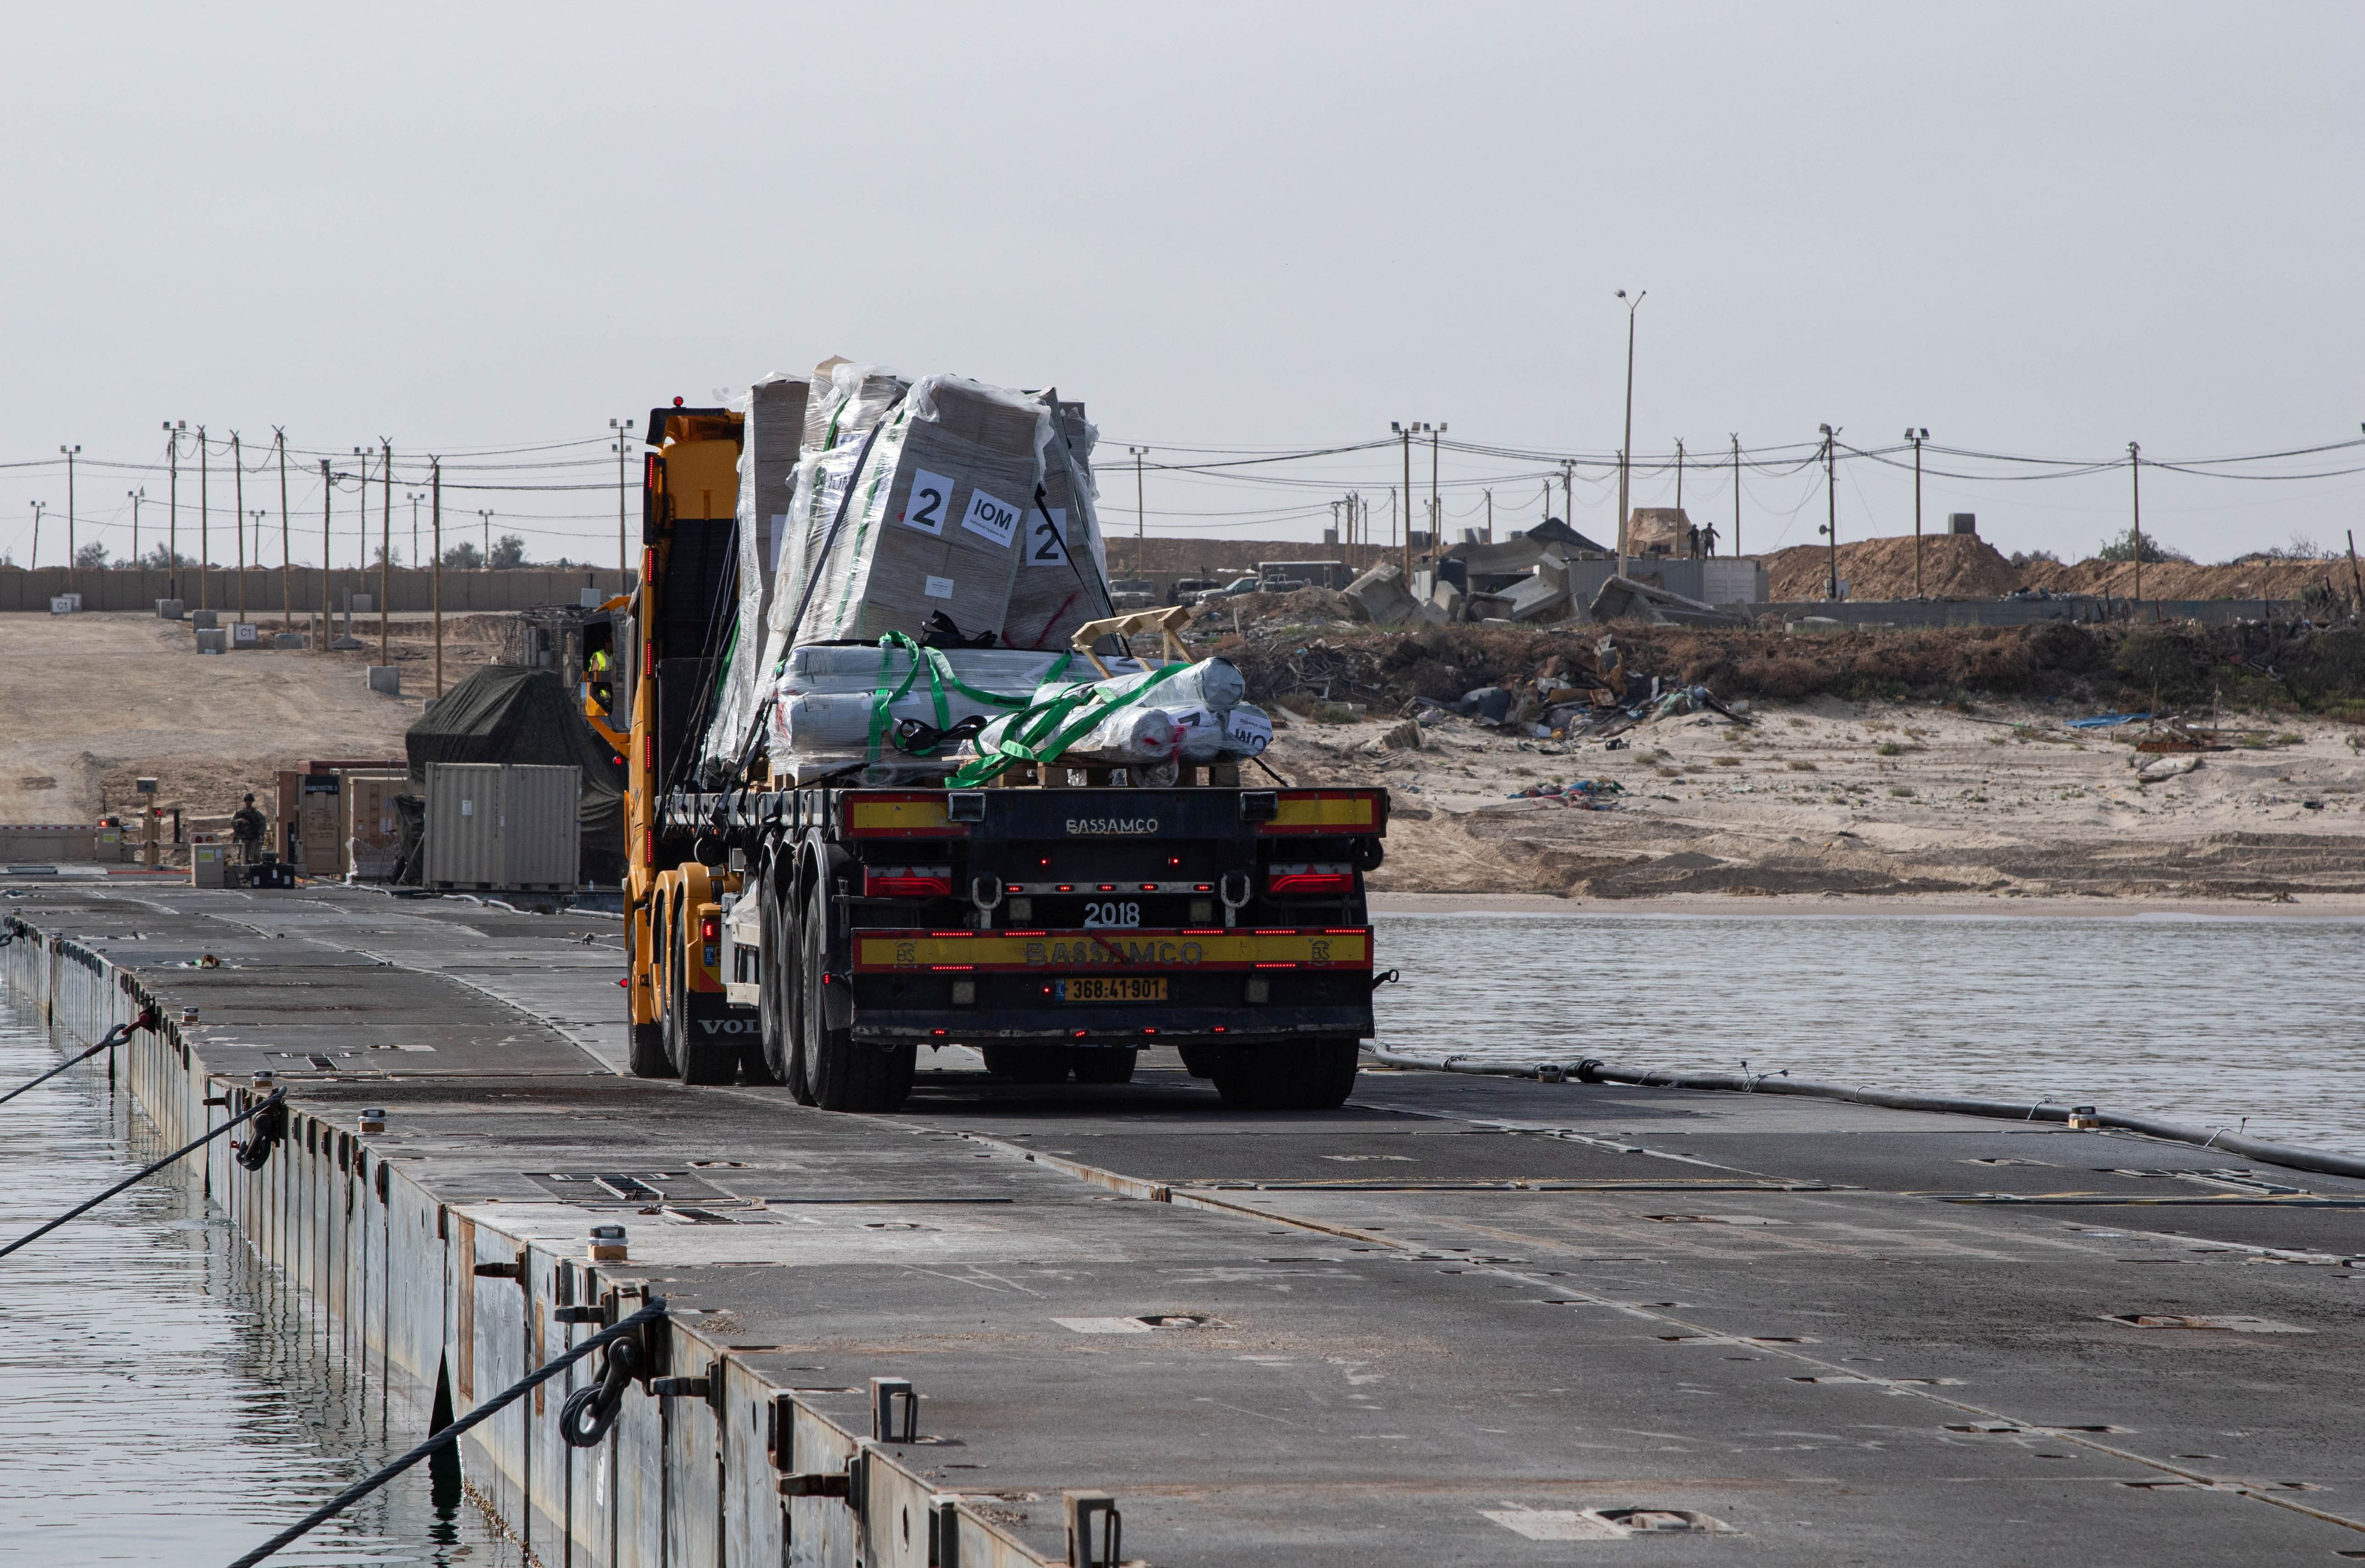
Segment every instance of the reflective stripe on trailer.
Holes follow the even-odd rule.
[[[1264,836],[1311,834],[1368,834],[1378,831],[1380,806],[1376,792],[1368,790],[1278,791],[1276,817],[1258,824],[1258,832]]]
[[[963,972],[1026,972],[1049,969],[1214,969],[1283,968],[1370,969],[1373,955],[1370,928],[1322,928],[1288,931],[1184,930],[1018,932],[860,931],[855,936],[854,969],[857,972],[958,971]]]

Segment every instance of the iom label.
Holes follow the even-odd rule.
[[[955,481],[946,476],[925,470],[915,471],[902,521],[907,525],[938,536],[942,535]]]
[[[1040,508],[1032,513],[1026,563],[1031,566],[1056,566],[1068,565],[1069,559],[1064,543],[1067,522],[1067,509],[1049,509],[1048,518]]]
[[[953,598],[955,590],[955,580],[948,577],[929,576],[925,578],[924,590],[925,596],[948,600]]]
[[[981,490],[973,490],[967,509],[961,520],[963,528],[1005,548],[1012,543],[1018,528],[1020,514],[1016,508]]]

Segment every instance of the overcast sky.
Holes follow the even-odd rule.
[[[1130,531],[1134,491],[1123,448],[1321,447],[1386,436],[1391,419],[1449,422],[1452,439],[1525,451],[1606,454],[1619,446],[1627,317],[1613,290],[1643,291],[1633,402],[1637,454],[1811,442],[1823,420],[1866,446],[1924,425],[1942,444],[2058,457],[2216,456],[2358,439],[2365,411],[2365,9],[2342,5],[1224,6],[56,6],[13,13],[0,190],[0,462],[52,465],[0,469],[0,550],[27,561],[33,499],[66,506],[56,447],[79,442],[81,536],[129,546],[129,488],[163,498],[162,459],[166,418],[318,454],[389,437],[398,455],[583,441],[524,482],[598,484],[608,420],[839,354],[1082,396],[1103,431],[1104,512]],[[2206,559],[2356,526],[2365,474],[2262,483],[2146,473],[2146,530]],[[1346,487],[1382,498],[1401,466],[1393,448],[1274,470],[1291,485],[1149,473],[1151,530],[1314,538]],[[2073,480],[1928,485],[1929,513],[1970,510],[1998,545],[2082,554],[2127,521],[2124,468]],[[523,529],[535,555],[614,558],[613,491],[457,492],[446,513]],[[1445,454],[1449,526],[1478,521],[1491,482],[1501,523],[1539,516],[1538,462]],[[1764,472],[1743,485],[1743,545],[1810,543],[1825,504],[1816,475]],[[1855,462],[1837,487],[1842,538],[1911,531],[1911,476]],[[318,560],[319,487],[297,459],[298,559]],[[1614,528],[1615,486],[1578,474],[1575,522]],[[1686,506],[1731,526],[1728,479],[1690,474]],[[1671,475],[1637,476],[1635,504],[1666,504]],[[2354,447],[2298,466],[2365,466]]]

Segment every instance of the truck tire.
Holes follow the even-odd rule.
[[[814,1101],[823,1110],[882,1113],[898,1110],[909,1094],[915,1069],[916,1045],[874,1046],[857,1044],[849,1030],[829,1027],[824,979],[828,968],[828,888],[826,879],[818,879],[812,894],[802,947],[804,1006],[801,1044],[808,1060],[808,1078]]]
[[[728,1002],[720,995],[689,990],[685,920],[678,911],[673,923],[672,942],[673,1005],[666,1011],[667,1051],[684,1083],[702,1085],[728,1084],[734,1081],[739,1064],[740,1036],[707,1025],[723,1024],[730,1019]]]
[[[1074,1080],[1081,1084],[1123,1084],[1132,1081],[1138,1053],[1134,1047],[1093,1047],[1072,1051]]]
[[[631,985],[636,982],[641,970],[637,954],[631,950],[632,935],[637,924],[628,913],[625,924],[627,949],[627,970],[628,1070],[633,1077],[648,1079],[671,1078],[674,1072],[666,1054],[662,1022],[631,1023]]]
[[[784,923],[779,918],[775,889],[768,877],[755,884],[754,896],[760,900],[758,913],[761,943],[757,967],[758,989],[757,1034],[752,1038],[742,1038],[740,1067],[744,1081],[752,1085],[779,1085],[787,1080],[786,1008],[774,967]]]
[[[1238,1053],[1216,1067],[1211,1075],[1224,1103],[1248,1109],[1283,1111],[1335,1109],[1345,1103],[1355,1086],[1360,1042],[1349,1039],[1317,1041],[1309,1045],[1276,1047]]]
[[[1022,1084],[1046,1085],[1066,1082],[1079,1053],[1064,1047],[1018,1046],[987,1046],[980,1050],[989,1073]]]

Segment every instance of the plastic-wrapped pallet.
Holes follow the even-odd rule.
[[[896,722],[910,718],[938,728],[972,716],[997,717],[1028,707],[1045,682],[1061,676],[1075,655],[996,649],[922,650],[917,669],[910,646],[808,644],[790,650],[769,689],[768,747],[775,774],[802,779],[857,762],[884,764],[901,776],[924,777],[954,765],[947,746],[941,761],[904,756],[890,739]],[[883,716],[878,711],[880,696],[889,698]]]
[[[795,473],[803,435],[809,385],[802,379],[776,375],[760,379],[748,391],[742,431],[736,520],[738,620],[734,633],[725,645],[718,682],[716,715],[707,731],[704,757],[711,767],[727,768],[736,763],[754,719],[765,672],[763,658],[768,638],[768,603],[786,544]]]
[[[1044,449],[1050,438],[1050,411],[1025,396],[959,377],[937,375],[916,382],[859,442],[845,441],[801,462],[790,527],[799,580],[784,576],[774,596],[770,659],[799,643],[848,640],[869,643],[890,632],[919,636],[933,613],[943,612],[967,634],[1003,631],[1024,519],[1041,478]]]
[[[1097,492],[1089,460],[1098,433],[1085,419],[1082,403],[1059,400],[1055,390],[1041,399],[1054,412],[1051,434],[1045,452],[1042,503],[1029,507],[1005,626],[1011,645],[1033,648],[1066,647],[1076,626],[1114,613],[1107,586],[1104,543],[1096,510]]]
[[[909,379],[886,367],[831,358],[814,367],[803,409],[801,454],[810,456],[843,444],[857,444],[890,404],[910,386]]]

